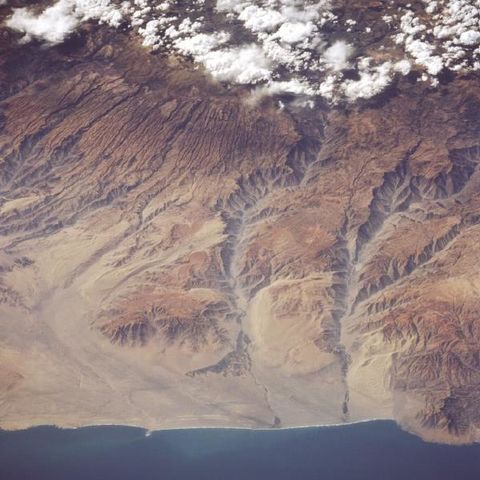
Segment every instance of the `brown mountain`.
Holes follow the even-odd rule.
[[[374,418],[392,418],[426,438],[454,442],[478,439],[480,400],[480,225],[480,91],[478,77],[457,77],[432,90],[408,76],[377,99],[349,106],[279,109],[273,98],[254,106],[245,101],[246,89],[215,84],[185,61],[150,54],[123,35],[90,27],[63,45],[48,49],[37,45],[17,46],[13,35],[4,31],[0,56],[0,427],[17,428],[40,424],[81,425],[96,423],[134,424],[154,428],[203,425],[263,427],[337,423]]]

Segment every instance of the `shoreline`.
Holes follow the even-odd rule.
[[[314,429],[325,428],[345,427],[357,424],[379,422],[389,422],[393,423],[402,429],[400,425],[393,419],[381,418],[370,418],[372,419],[357,420],[349,422],[325,424],[305,425],[282,427],[258,427],[218,426],[167,427],[163,428],[153,429],[144,426],[118,423],[97,423],[87,424],[80,426],[63,426],[55,424],[49,424],[33,425],[25,428],[7,429],[0,427],[0,432],[19,432],[33,429],[46,427],[53,428],[60,430],[76,430],[85,428],[104,427],[119,427],[136,429],[144,431],[146,436],[150,436],[153,433],[167,431],[196,430],[236,430],[260,432],[270,432],[292,430]]]
[[[440,444],[459,447],[460,446],[480,444],[480,436],[453,439],[440,436],[423,435],[419,432],[413,430],[391,418],[372,418],[339,423],[304,425],[281,427],[253,427],[231,426],[194,426],[168,427],[152,429],[139,425],[115,423],[95,423],[78,426],[63,426],[49,423],[28,426],[23,428],[4,428],[0,426],[0,433],[7,433],[24,432],[45,427],[57,430],[76,430],[101,427],[115,427],[133,429],[142,431],[144,437],[150,437],[153,433],[160,432],[189,430],[193,431],[208,430],[235,430],[247,432],[259,432],[259,433],[284,431],[291,430],[326,429],[352,426],[357,424],[387,422],[393,424],[397,429],[421,440],[426,443]]]
[[[286,427],[275,427],[273,426],[269,428],[263,427],[256,428],[248,427],[211,427],[207,426],[197,427],[177,427],[154,430],[146,429],[143,427],[133,427],[136,428],[140,428],[150,434],[161,431],[197,430],[236,430],[260,432],[269,432],[293,430],[318,429],[322,428],[323,429],[339,427],[347,427],[353,425],[365,423],[384,422],[392,422],[400,428],[397,422],[392,419],[373,418],[371,419],[360,420],[349,422],[329,424],[305,425]],[[76,427],[80,429],[84,427]]]

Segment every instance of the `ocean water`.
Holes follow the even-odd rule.
[[[339,427],[317,427],[297,429],[264,431],[225,429],[195,429],[154,432],[147,436],[143,429],[110,426],[63,430],[51,427],[41,427],[15,432],[0,431],[0,480],[151,480],[189,479],[200,480],[311,480],[480,480],[480,445],[462,446],[449,446],[427,443],[399,429],[393,422],[378,421]]]

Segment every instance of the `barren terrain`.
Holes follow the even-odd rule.
[[[433,89],[406,76],[376,99],[334,109],[322,104],[313,109],[288,106],[282,110],[270,97],[255,106],[246,101],[246,89],[214,83],[183,59],[151,54],[121,34],[86,25],[80,34],[60,46],[16,45],[12,34],[2,31],[0,72],[0,427],[12,430],[46,423],[67,426],[110,424],[142,425],[150,429],[201,426],[236,426],[261,428],[343,423],[373,418],[392,418],[426,439],[457,442],[479,439],[480,422],[480,180],[480,90],[478,76],[458,76]]]

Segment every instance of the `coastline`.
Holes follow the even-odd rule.
[[[382,422],[394,424],[398,429],[418,438],[424,442],[428,443],[441,444],[453,446],[459,446],[476,444],[480,443],[480,435],[460,437],[453,437],[442,432],[428,431],[416,431],[408,426],[401,423],[392,418],[369,418],[367,419],[353,420],[348,422],[285,426],[274,426],[268,427],[260,426],[256,427],[252,426],[238,426],[234,425],[228,426],[203,425],[185,426],[168,426],[157,428],[150,428],[140,424],[130,423],[87,423],[80,425],[63,425],[52,423],[46,423],[32,424],[19,427],[7,428],[0,426],[0,432],[23,432],[34,429],[46,427],[61,430],[76,430],[100,427],[111,427],[128,428],[140,430],[144,432],[144,436],[148,437],[157,432],[178,431],[182,431],[189,430],[193,431],[206,430],[227,430],[257,432],[270,432],[294,430],[323,429],[336,428],[368,423],[378,423]]]
[[[9,432],[25,431],[29,429],[47,427],[62,430],[75,430],[84,428],[105,427],[118,427],[138,429],[151,433],[166,431],[193,430],[234,430],[262,432],[270,432],[279,431],[324,428],[347,427],[351,425],[378,422],[388,422],[395,423],[399,428],[403,428],[393,419],[383,418],[372,418],[370,419],[356,420],[348,422],[337,423],[319,424],[278,427],[274,426],[270,427],[226,426],[211,426],[207,425],[201,426],[187,426],[156,428],[152,429],[139,424],[105,423],[94,423],[75,426],[65,426],[57,424],[40,424],[17,428],[5,428],[0,426],[0,431]]]

